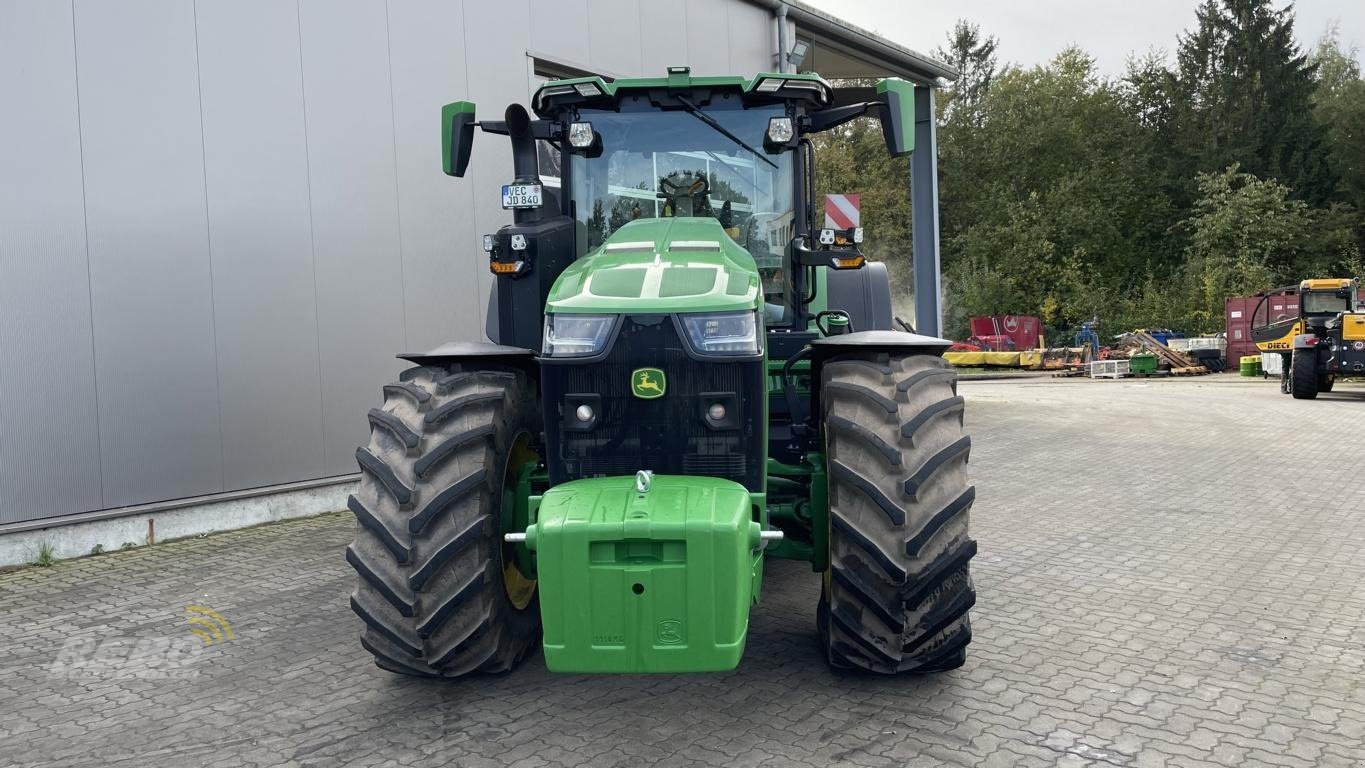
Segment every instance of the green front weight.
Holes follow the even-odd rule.
[[[691,672],[733,670],[744,651],[756,564],[760,565],[760,525],[753,520],[753,500],[748,490],[733,481],[707,477],[653,476],[644,492],[637,489],[635,477],[591,478],[551,487],[541,498],[535,521],[526,531],[525,544],[536,553],[546,666],[556,672]]]

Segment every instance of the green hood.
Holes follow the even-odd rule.
[[[622,226],[602,246],[570,265],[559,277],[549,293],[547,312],[657,313],[754,310],[760,306],[761,299],[759,275],[753,257],[729,237],[716,219],[707,217],[639,219]]]

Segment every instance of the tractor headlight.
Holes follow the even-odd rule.
[[[709,314],[686,314],[680,315],[686,334],[694,351],[703,355],[758,355],[760,350],[756,313],[749,311]]]
[[[563,314],[546,314],[542,353],[545,357],[591,357],[604,352],[610,339],[616,315]]]

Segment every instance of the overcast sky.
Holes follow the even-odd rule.
[[[1102,75],[1121,76],[1128,56],[1157,48],[1173,53],[1178,33],[1194,26],[1196,0],[1011,0],[958,0],[954,2],[919,0],[805,0],[812,5],[925,54],[943,43],[955,20],[962,17],[980,25],[983,31],[999,38],[999,63],[1037,64],[1046,61],[1068,44],[1077,43],[1096,59]],[[1343,43],[1348,47],[1365,43],[1365,3],[1360,0],[1299,0],[1295,5],[1295,32],[1301,46],[1311,50],[1329,23],[1338,22]]]

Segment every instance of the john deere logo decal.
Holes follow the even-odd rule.
[[[666,386],[666,379],[662,370],[655,368],[641,368],[634,371],[632,375],[632,392],[637,398],[646,399],[653,399],[661,397],[665,394]]]

